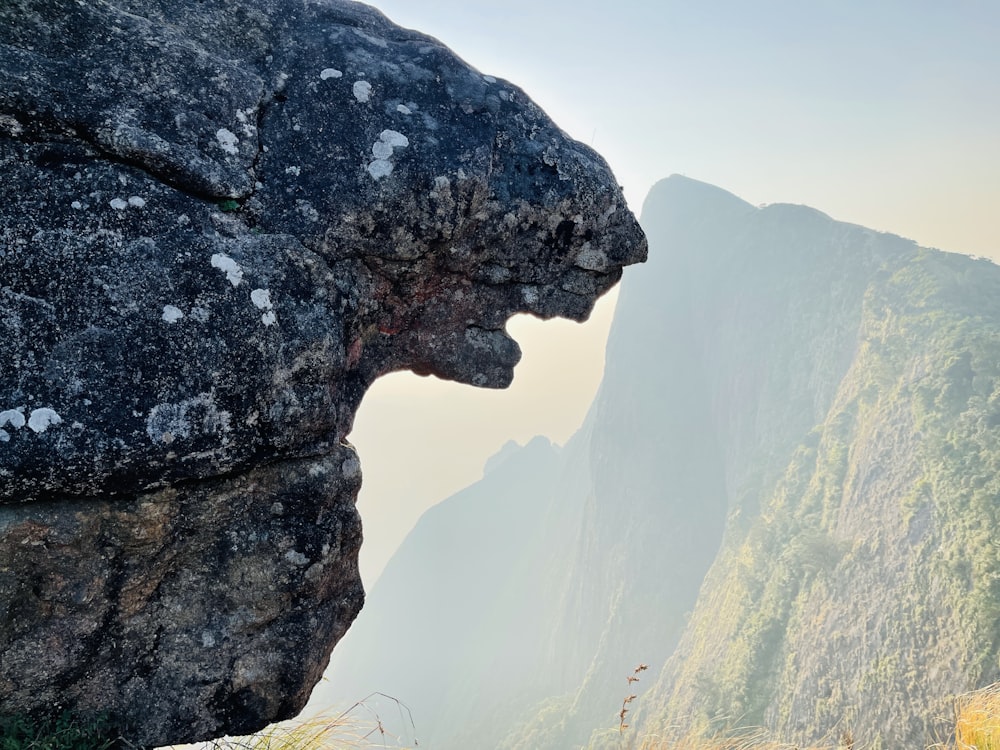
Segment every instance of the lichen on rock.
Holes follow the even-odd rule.
[[[508,385],[520,352],[503,328],[515,312],[582,319],[628,264],[645,258],[645,241],[607,166],[593,151],[567,138],[517,87],[477,72],[432,38],[399,28],[357,2],[118,0],[95,4],[56,0],[21,0],[0,6],[0,451],[0,713],[108,712],[133,741],[144,744],[188,741],[252,729],[298,711],[364,599],[355,561],[361,536],[354,504],[361,473],[346,436],[365,389],[381,374],[407,369],[489,388]]]

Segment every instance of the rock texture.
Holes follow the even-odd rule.
[[[1000,511],[1000,266],[985,260],[920,248],[905,239],[842,223],[804,206],[774,205],[759,209],[717,188],[676,176],[657,184],[645,203],[642,220],[652,247],[648,267],[625,278],[608,344],[605,377],[585,424],[560,452],[536,441],[503,459],[482,481],[426,513],[377,582],[357,629],[334,657],[329,698],[348,684],[389,690],[413,709],[421,743],[445,750],[473,747],[543,750],[619,748],[693,732],[715,735],[752,727],[766,727],[777,744],[801,747],[921,748],[953,741],[951,697],[1000,679],[1000,547],[994,542]],[[620,734],[618,712],[630,692],[629,730]],[[477,599],[480,580],[499,593],[487,603]],[[634,685],[625,679],[640,662],[651,666]],[[422,618],[424,605],[446,618]]]
[[[298,711],[363,600],[355,562],[361,533],[353,505],[360,478],[358,459],[344,439],[366,387],[381,374],[405,368],[490,388],[508,385],[520,352],[503,327],[515,312],[585,319],[595,299],[619,279],[623,265],[644,259],[646,243],[603,160],[566,137],[519,89],[469,68],[432,38],[395,27],[374,10],[352,2],[56,0],[15,0],[0,7],[0,536],[0,713],[109,712],[127,737],[141,745],[185,741],[249,730]]]

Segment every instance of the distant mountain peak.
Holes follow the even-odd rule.
[[[555,447],[547,437],[542,435],[537,435],[523,445],[512,439],[506,442],[498,451],[488,458],[484,465],[483,473],[484,477],[492,473],[519,452],[524,451],[534,452],[539,449],[550,451]]]
[[[732,193],[714,185],[679,174],[673,174],[653,185],[644,203],[644,207],[648,204],[666,201],[673,203],[680,199],[685,199],[702,204],[727,203],[746,209],[754,209],[751,204]]]

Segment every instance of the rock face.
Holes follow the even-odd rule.
[[[725,448],[727,511],[725,533],[679,642],[645,701],[646,730],[663,735],[681,723],[716,732],[737,718],[746,726],[768,726],[779,739],[805,746],[834,742],[874,748],[914,748],[949,743],[954,735],[954,696],[1000,680],[1000,548],[991,541],[1000,522],[1000,268],[987,260],[918,247],[900,238],[841,223],[805,207],[780,205],[721,214],[718,198],[671,180],[652,193],[644,209],[644,224],[653,242],[670,240],[688,259],[693,292],[688,324],[702,342],[699,366],[710,394],[709,426]],[[690,220],[692,214],[710,212],[715,226]],[[716,248],[706,258],[690,252],[693,248]]]
[[[717,188],[676,176],[657,184],[644,205],[642,221],[652,244],[649,265],[624,281],[609,340],[604,380],[585,424],[560,452],[536,441],[502,460],[482,481],[426,512],[377,582],[357,628],[334,657],[329,688],[386,689],[412,708],[421,743],[443,750],[477,747],[541,750],[621,748],[689,732],[712,734],[765,726],[779,745],[830,746],[917,748],[950,741],[954,716],[950,697],[1000,680],[1000,547],[993,541],[1000,517],[1000,267],[989,261],[920,248],[910,241],[839,222],[804,206],[774,205],[759,209]],[[621,734],[617,714],[629,693],[628,731]],[[651,667],[634,686],[624,680],[641,661]],[[484,581],[499,594],[483,602],[476,587]]]
[[[189,741],[256,728],[298,711],[364,599],[355,563],[361,534],[353,504],[360,480],[359,460],[344,439],[366,387],[381,374],[405,368],[490,388],[508,385],[520,351],[502,329],[514,312],[583,319],[628,263],[644,260],[646,243],[603,160],[569,139],[515,87],[471,69],[435,40],[394,26],[375,11],[357,3],[250,0],[73,3],[68,0],[15,0],[0,7],[0,519],[0,714],[109,713],[130,740],[143,744]]]

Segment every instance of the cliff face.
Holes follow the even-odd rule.
[[[894,238],[838,224],[791,207],[771,207],[786,213],[785,228],[814,226],[814,232],[776,256],[790,285],[778,293],[787,323],[766,361],[778,390],[758,390],[752,411],[755,440],[733,442],[732,469],[759,462],[753,447],[771,445],[771,474],[757,485],[731,484],[726,540],[704,584],[679,648],[667,663],[649,703],[650,728],[661,731],[682,721],[719,726],[735,721],[771,727],[780,737],[803,743],[848,734],[870,747],[920,747],[949,738],[952,696],[997,679],[1000,554],[987,540],[998,521],[997,489],[1000,310],[1000,269],[990,262],[921,249]],[[813,404],[810,423],[790,424],[779,452],[768,423],[794,403]],[[708,335],[706,362],[729,383],[745,367],[718,347],[716,335]],[[749,255],[768,236],[751,229],[739,243]],[[762,336],[746,328],[738,333],[760,345]],[[797,341],[788,334],[805,325],[809,335]],[[645,211],[659,213],[654,193]]]
[[[626,720],[638,735],[763,725],[788,742],[836,741],[844,731],[869,747],[922,747],[943,737],[938,722],[952,717],[947,697],[997,679],[1000,554],[988,538],[996,526],[1000,385],[1000,269],[991,263],[919,248],[909,241],[835,221],[806,207],[779,205],[758,209],[712,186],[674,177],[653,188],[642,214],[653,252],[644,273],[626,277],[609,342],[605,380],[583,428],[539,475],[535,490],[513,489],[516,456],[423,519],[375,588],[366,616],[387,623],[377,645],[359,631],[335,664],[334,681],[359,672],[387,685],[417,711],[417,726],[435,747],[497,746],[515,748],[620,747],[617,711],[627,690],[641,693]],[[436,681],[457,688],[422,714],[425,696],[392,676],[407,670],[396,639],[418,649],[422,630],[390,608],[396,592],[417,585],[430,542],[472,496],[481,508],[532,507],[525,542],[483,543],[449,558],[455,568],[502,568],[491,589],[521,592],[525,606],[507,605],[490,615],[488,630],[466,611],[434,624],[436,641],[472,643],[514,675],[494,691],[490,673],[446,650],[421,657],[436,665]],[[436,568],[435,585],[461,593],[466,585],[446,568]],[[640,661],[652,667],[634,687],[623,679]],[[518,649],[491,635],[494,629],[521,634]]]
[[[0,7],[0,478],[0,714],[108,713],[132,742],[163,744],[247,731],[298,712],[364,599],[355,561],[361,537],[353,502],[360,482],[359,461],[344,439],[365,389],[379,375],[402,368],[493,388],[508,384],[520,352],[503,327],[514,312],[582,319],[628,264],[643,259],[646,244],[605,163],[588,148],[569,140],[517,88],[471,69],[433,39],[395,27],[375,11],[357,3],[261,0],[76,3],[24,0]]]

